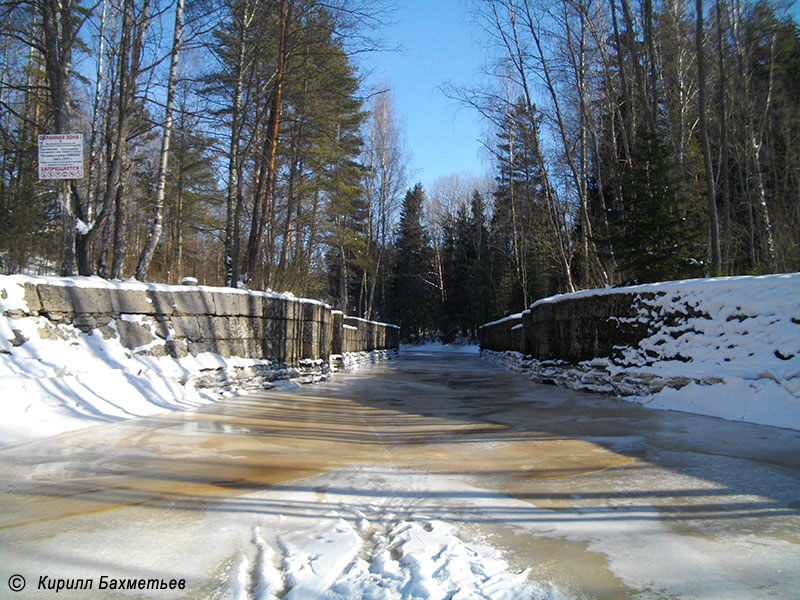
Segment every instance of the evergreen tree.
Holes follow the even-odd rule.
[[[491,228],[491,242],[495,265],[494,280],[495,292],[500,313],[506,314],[526,309],[533,301],[556,291],[553,287],[551,249],[553,245],[550,240],[560,232],[554,232],[547,216],[546,188],[550,185],[539,159],[538,123],[528,111],[523,101],[519,100],[510,110],[501,125],[497,150],[497,184]]]
[[[463,204],[459,206],[456,216],[444,225],[443,258],[443,276],[447,292],[443,302],[440,329],[443,341],[449,342],[460,336],[476,339],[478,326],[490,320],[494,303],[488,247],[489,235],[482,195],[477,191],[473,191],[469,208]]]
[[[605,249],[613,248],[621,275],[626,283],[644,283],[702,275],[702,249],[698,245],[700,231],[689,213],[691,205],[681,193],[675,165],[664,143],[654,136],[644,136],[634,149],[632,165],[623,173],[623,194],[608,212],[610,236],[599,241]]]
[[[425,195],[421,184],[417,184],[414,188],[408,191],[403,202],[396,243],[396,258],[394,264],[391,291],[393,321],[400,326],[401,339],[418,341],[423,333],[432,330],[435,321],[436,291],[432,274],[430,245],[426,231],[422,224],[422,211]]]

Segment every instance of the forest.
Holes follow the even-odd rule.
[[[487,131],[483,144],[490,166],[488,175],[453,174],[424,187],[411,181],[401,122],[390,90],[366,85],[361,58],[381,49],[380,28],[391,15],[390,3],[361,0],[5,0],[0,18],[0,271],[178,283],[188,275],[207,285],[270,289],[323,300],[349,314],[400,324],[404,339],[474,337],[479,324],[525,309],[538,298],[581,289],[695,277],[800,271],[800,33],[787,5],[771,0],[475,0],[469,4],[490,60],[478,86],[443,85],[443,93],[482,116]],[[38,179],[38,135],[83,134],[83,179]]]

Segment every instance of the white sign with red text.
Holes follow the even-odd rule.
[[[83,134],[48,134],[38,136],[38,179],[83,179]]]

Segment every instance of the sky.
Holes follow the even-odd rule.
[[[474,23],[466,0],[397,0],[397,10],[381,33],[386,47],[399,50],[373,53],[363,61],[363,69],[368,72],[368,82],[375,86],[388,85],[394,98],[396,111],[410,156],[410,183],[420,182],[427,188],[438,178],[454,173],[480,175],[487,171],[481,150],[482,126],[480,117],[476,112],[446,97],[440,87],[447,82],[462,86],[477,81],[484,61],[479,29]]]

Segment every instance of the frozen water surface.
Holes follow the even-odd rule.
[[[800,432],[646,408],[605,397],[538,385],[470,354],[405,348],[400,359],[308,387],[235,397],[194,409],[102,425],[0,449],[0,597],[13,573],[28,580],[20,598],[52,598],[53,591],[36,590],[40,577],[93,579],[92,598],[375,598],[790,598],[800,587]],[[185,579],[184,591],[98,591],[99,577]],[[63,590],[60,595],[86,598],[86,593]]]

